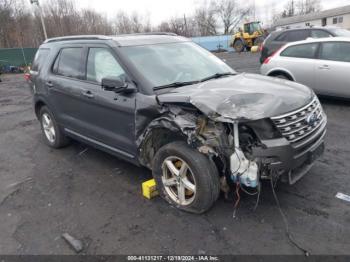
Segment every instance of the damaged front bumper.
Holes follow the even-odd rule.
[[[309,104],[298,110],[281,116],[270,118],[282,137],[276,139],[260,140],[264,147],[253,148],[253,156],[259,158],[263,161],[266,161],[269,168],[275,174],[281,175],[282,181],[293,184],[306,174],[310,169],[317,158],[321,156],[324,150],[324,139],[326,131],[327,118],[323,111],[320,103],[316,96]]]
[[[301,150],[295,147],[284,138],[261,141],[265,146],[262,148],[253,148],[253,153],[254,157],[260,158],[263,165],[265,165],[272,173],[280,175],[282,181],[290,184],[294,184],[308,172],[314,163],[322,154],[324,150],[324,139],[326,132],[325,127],[316,132],[307,144]],[[260,177],[264,179],[264,176]]]

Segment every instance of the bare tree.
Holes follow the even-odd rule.
[[[296,14],[296,10],[295,6],[296,6],[295,0],[289,0],[286,4],[284,10],[282,14],[282,17],[290,17],[295,15]]]
[[[171,29],[168,21],[164,21],[160,23],[158,27],[158,31],[163,32],[171,32]]]
[[[280,16],[281,18],[289,17],[297,15],[303,15],[320,11],[321,9],[321,4],[320,0],[297,0],[299,1],[293,0],[289,0],[285,6],[283,11]]]
[[[204,5],[200,7],[195,10],[194,20],[197,26],[199,33],[199,35],[203,36],[212,35],[216,35],[217,33],[217,27],[216,10],[216,6],[215,6],[212,1],[208,8]]]
[[[217,0],[216,5],[216,9],[219,17],[224,27],[224,34],[227,34],[232,33],[235,28],[238,24],[243,18],[245,16],[249,14],[251,10],[251,8],[250,7],[246,8],[240,8],[237,3],[236,0]]]
[[[297,5],[298,13],[298,14],[303,15],[311,13],[318,12],[321,10],[321,4],[320,0],[299,0],[296,5]]]
[[[115,19],[115,26],[117,34],[122,34],[131,33],[132,31],[132,23],[129,17],[125,12],[121,11],[119,11],[116,16]]]

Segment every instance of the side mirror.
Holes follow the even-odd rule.
[[[102,88],[107,91],[122,92],[127,89],[128,85],[125,80],[124,77],[108,77],[102,79],[101,84]]]

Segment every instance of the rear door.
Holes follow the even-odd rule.
[[[317,60],[316,69],[316,79],[317,83],[315,88],[317,92],[322,94],[339,96],[350,97],[350,80],[349,76],[350,68],[350,42],[335,42],[331,41],[322,43],[319,54],[319,60]]]
[[[75,131],[81,129],[82,124],[80,120],[80,117],[84,109],[81,105],[81,98],[83,90],[83,81],[82,83],[83,75],[83,45],[73,45],[69,46],[65,46],[60,49],[55,59],[45,84],[48,91],[48,98],[50,103],[53,107],[58,123]]]
[[[293,76],[295,81],[301,83],[310,87],[311,88],[315,88],[315,68],[316,60],[315,60],[318,48],[318,43],[309,43],[303,44],[293,45],[288,47],[281,52],[278,61],[278,66],[285,69],[290,72]]]

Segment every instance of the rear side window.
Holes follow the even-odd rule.
[[[314,38],[323,38],[332,36],[329,32],[322,30],[312,30],[311,33],[311,37]]]
[[[286,38],[288,39],[285,41],[292,42],[296,41],[305,40],[309,35],[309,31],[307,30],[295,30],[297,31],[292,31],[288,32]]]
[[[311,44],[303,44],[289,47],[284,50],[280,55],[281,56],[289,57],[304,58],[315,58],[315,56],[317,49],[318,45],[317,43],[313,43]]]
[[[320,55],[320,59],[327,60],[337,61],[346,62],[350,62],[350,43],[344,42],[330,42],[326,43],[322,43]]]
[[[45,48],[41,48],[36,52],[35,56],[31,69],[32,71],[36,71],[36,72],[40,71],[42,67],[46,60],[45,60],[49,54],[50,50],[51,49]]]
[[[280,42],[285,41],[286,41],[287,37],[287,33],[285,33],[287,32],[283,33],[276,37],[275,41],[282,41]]]
[[[292,42],[296,41],[305,40],[309,35],[309,31],[307,30],[296,30],[292,31],[288,31],[283,33],[276,38],[275,41],[288,42]]]
[[[82,56],[83,48],[63,48],[56,59],[56,60],[54,64],[53,72],[59,75],[75,78],[81,78],[82,75],[81,70],[81,60]]]

